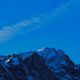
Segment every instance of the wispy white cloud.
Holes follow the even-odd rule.
[[[10,39],[18,34],[19,34],[21,33],[20,32],[23,28],[27,28],[25,29],[28,30],[30,25],[32,25],[40,22],[39,17],[35,17],[37,18],[34,18],[30,20],[26,20],[19,22],[21,23],[14,24],[10,26],[4,26],[0,31],[0,43],[2,43]],[[18,33],[18,32],[19,32],[19,33]]]
[[[40,28],[44,26],[45,26],[52,21],[54,23],[58,21],[60,21],[72,16],[73,16],[77,13],[75,12],[76,8],[78,8],[77,4],[79,0],[74,1],[76,0],[71,0],[71,1],[67,3],[62,5],[58,8],[46,14],[43,14],[38,17],[35,17],[29,20],[27,20],[27,19],[16,24],[14,24],[10,26],[4,26],[0,31],[0,43],[2,43],[12,38],[18,34],[21,34],[21,30],[25,29],[25,32],[24,33],[35,30],[36,29]],[[76,5],[75,3],[76,1]]]

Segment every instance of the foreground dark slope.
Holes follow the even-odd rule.
[[[46,47],[46,48],[36,51],[32,51],[23,53],[10,55],[6,56],[0,56],[0,80],[80,80],[80,65],[79,65],[73,64],[75,63],[71,60],[70,59],[64,52],[65,51],[59,50],[55,50],[54,48],[50,48]]]

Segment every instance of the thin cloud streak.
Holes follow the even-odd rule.
[[[13,26],[4,26],[0,31],[0,43],[2,43],[10,39],[20,33],[17,32],[20,32],[23,28],[27,28],[31,25],[39,22],[39,18],[37,17],[35,18],[34,18],[31,20],[25,20],[20,22],[20,23],[12,25]]]
[[[74,1],[70,1],[70,2],[60,6],[60,7],[54,10],[53,11],[46,14],[43,14],[38,17],[35,17],[29,20],[25,19],[27,20],[22,21],[19,23],[9,26],[4,26],[0,31],[0,43],[2,43],[9,40],[15,36],[18,35],[32,31],[43,27],[47,25],[47,24],[51,22],[56,23],[57,22],[65,19],[75,15],[76,14],[75,11],[74,7],[77,8],[77,6],[74,6],[74,2],[75,0]],[[24,28],[25,30],[25,32],[21,32]],[[79,0],[75,1],[77,2]]]

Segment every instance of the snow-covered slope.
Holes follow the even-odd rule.
[[[53,48],[52,48],[47,47],[36,51],[31,51],[23,53],[10,55],[6,56],[0,56],[0,80],[80,80],[80,65],[77,64],[77,65],[65,54],[63,50],[56,50]]]

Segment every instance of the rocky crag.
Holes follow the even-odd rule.
[[[16,54],[5,56],[0,56],[0,80],[80,80],[80,66],[79,64],[75,64],[69,57],[70,56],[67,56],[63,50],[56,50],[53,48],[45,47],[47,48],[40,49],[42,50],[32,51]]]

